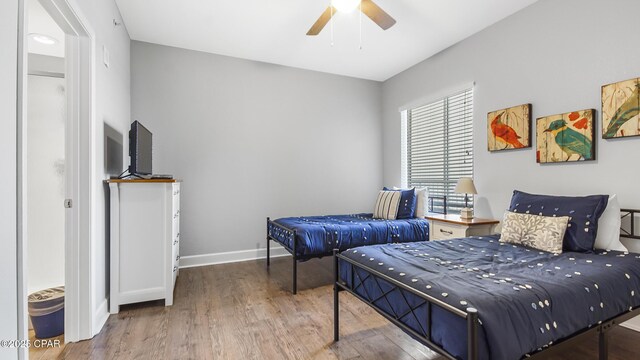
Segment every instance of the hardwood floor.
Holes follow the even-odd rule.
[[[101,333],[91,340],[66,345],[60,354],[56,352],[44,353],[38,359],[304,359],[442,359],[438,355],[413,340],[366,305],[348,294],[341,293],[341,341],[333,344],[333,304],[331,259],[312,260],[299,265],[299,293],[295,297],[289,293],[291,258],[273,259],[270,271],[266,272],[264,260],[181,270],[176,286],[174,306],[164,307],[162,301],[124,306],[119,314],[111,316]],[[610,360],[637,359],[640,352],[640,333],[619,327],[612,331],[610,339]],[[552,359],[597,359],[597,338],[594,336],[576,348]]]
[[[38,340],[36,339],[34,330],[29,330],[29,339],[31,340],[31,344],[34,344],[29,349],[29,359],[32,360],[51,359],[55,359],[59,357],[62,352],[64,348],[64,334],[53,338],[49,338],[44,340]]]

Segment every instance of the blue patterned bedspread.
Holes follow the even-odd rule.
[[[355,248],[342,253],[350,258],[462,310],[471,307],[477,308],[481,324],[479,345],[482,359],[517,359],[546,347],[577,332],[640,306],[640,255],[632,253],[597,251],[593,253],[566,252],[556,256],[549,253],[510,244],[499,243],[497,236],[383,245]],[[347,262],[341,261],[341,278],[349,284],[353,281],[359,294],[376,302],[384,311],[394,315],[403,314],[401,321],[424,335],[428,316],[426,306],[414,293],[394,291],[392,285],[361,270],[352,275],[353,268]],[[434,340],[457,358],[466,359],[466,320],[434,306],[432,313]]]
[[[273,221],[289,229],[296,231],[296,252],[298,256],[311,257],[331,254],[335,247],[342,251],[354,247],[359,246],[399,242],[423,241],[428,240],[429,227],[428,221],[424,219],[388,220],[374,219],[371,214],[337,215],[281,218]],[[293,234],[270,223],[268,230],[270,236],[290,249],[293,248]]]

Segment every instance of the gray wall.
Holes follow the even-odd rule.
[[[17,171],[16,157],[17,143],[17,119],[16,115],[17,87],[17,72],[18,0],[12,0],[3,3],[0,13],[0,45],[3,50],[0,54],[0,107],[0,118],[2,129],[0,133],[0,165],[4,172],[0,180],[0,198],[4,199],[0,203],[0,247],[4,255],[0,265],[0,273],[2,277],[0,284],[0,334],[0,340],[18,339],[18,313],[17,260],[16,195],[17,185],[16,181]],[[16,348],[0,347],[0,359],[18,359],[18,353]]]
[[[184,181],[181,193],[181,255],[207,254],[260,248],[265,246],[265,217],[274,217],[372,211],[377,191],[382,184],[381,87],[380,83],[133,41],[131,49],[132,115],[154,133],[154,173],[171,173]]]
[[[640,194],[638,190],[640,138],[616,140],[601,140],[600,89],[601,85],[640,76],[640,48],[638,44],[640,1],[634,0],[603,1],[599,0],[542,0],[388,80],[383,85],[383,109],[384,184],[389,185],[400,184],[400,106],[449,88],[475,81],[474,138],[475,183],[479,193],[476,208],[476,215],[501,218],[515,189],[539,193],[565,194],[618,193],[622,206],[639,208]],[[523,103],[532,103],[533,122],[538,117],[587,108],[597,109],[597,161],[579,163],[538,165],[535,159],[535,139],[533,149],[489,153],[486,148],[486,112]]]

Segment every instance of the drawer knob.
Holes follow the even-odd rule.
[[[177,255],[176,257],[176,261],[178,261],[180,259],[180,255]]]
[[[453,235],[453,231],[449,231],[442,229],[440,229],[440,232],[445,234],[452,235]]]
[[[175,273],[178,269],[178,267],[176,266],[173,267],[173,272]]]

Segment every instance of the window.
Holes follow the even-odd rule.
[[[402,149],[403,157],[401,165],[403,169],[402,180],[408,187],[428,187],[430,197],[447,197],[447,213],[459,213],[464,204],[464,194],[455,194],[454,190],[459,177],[473,177],[473,89],[468,89],[445,98],[425,105],[412,108],[403,112],[403,134]],[[443,208],[441,202],[434,201],[434,210],[441,212]],[[474,206],[470,200],[470,207]]]

